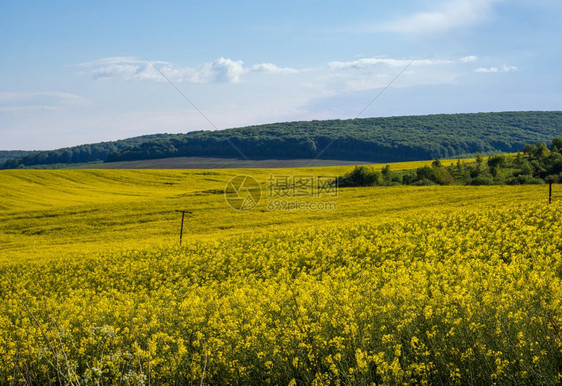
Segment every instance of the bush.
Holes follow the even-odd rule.
[[[494,181],[490,177],[483,175],[481,175],[474,178],[470,181],[470,185],[493,185],[494,183]]]
[[[503,168],[507,166],[507,160],[505,156],[503,155],[497,155],[489,157],[487,163],[489,168],[493,169],[494,168]]]
[[[356,166],[352,172],[348,173],[342,177],[339,181],[339,186],[344,187],[372,186],[376,185],[380,185],[382,181],[382,174],[367,166]]]
[[[423,166],[425,167],[417,168],[416,173],[418,180],[429,180],[434,181],[435,179],[434,169],[428,166]]]
[[[440,167],[434,169],[434,182],[435,182],[440,185],[447,185],[452,184],[454,180],[452,176],[446,168]]]
[[[525,175],[521,174],[516,177],[513,177],[506,180],[506,183],[510,185],[532,184],[544,184],[544,181],[541,179],[535,178],[529,175]]]
[[[426,179],[421,179],[423,180],[419,180],[411,184],[411,185],[416,186],[429,186],[436,185],[436,183],[430,180]]]

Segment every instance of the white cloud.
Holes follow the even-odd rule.
[[[0,103],[12,102],[17,101],[27,100],[39,98],[46,98],[76,103],[81,103],[85,101],[84,98],[74,94],[62,92],[0,92]]]
[[[462,63],[466,63],[473,62],[478,60],[478,57],[473,55],[468,55],[470,56],[463,57],[459,59],[459,62]]]
[[[344,62],[330,62],[326,70],[326,74],[316,85],[321,84],[324,94],[331,95],[343,92],[353,92],[385,87],[399,74],[404,71],[392,86],[397,87],[409,87],[419,85],[454,84],[459,75],[467,70],[462,67],[467,63],[479,60],[476,56],[466,56],[456,59],[414,59],[378,58],[365,58],[357,60]],[[315,83],[309,83],[310,87],[315,87]]]
[[[518,67],[514,66],[510,66],[504,65],[500,67],[489,67],[487,68],[481,67],[474,70],[475,72],[484,73],[490,73],[509,72],[518,70]]]
[[[82,67],[91,67],[108,65],[117,64],[125,64],[123,63],[132,64],[144,64],[148,63],[148,60],[142,60],[135,57],[112,57],[108,58],[102,58],[91,62],[87,62],[76,65]],[[159,61],[153,61],[153,63],[158,64],[170,64],[169,62]]]
[[[0,106],[0,112],[7,112],[5,113],[14,112],[18,112],[41,111],[56,111],[61,109],[60,107],[44,105],[31,105],[27,106]]]
[[[280,67],[272,63],[261,63],[247,66],[240,60],[234,60],[222,57],[214,61],[194,67],[181,67],[165,61],[154,62],[160,71],[173,83],[187,82],[200,84],[219,83],[240,83],[244,80],[242,87],[253,89],[250,95],[258,95],[262,90],[266,95],[272,87],[276,87],[281,81],[293,100],[296,95],[305,95],[309,98],[327,97],[345,93],[373,90],[387,86],[400,72],[401,76],[392,83],[392,88],[400,88],[424,85],[456,84],[459,77],[474,70],[469,66],[479,60],[474,54],[453,58],[418,58],[414,59],[406,58],[373,57],[347,61],[333,61],[319,67],[298,69],[287,67]],[[166,82],[165,78],[153,67],[150,61],[128,57],[103,58],[93,62],[79,65],[88,68],[89,74],[96,79],[105,78],[133,81],[151,81]],[[282,78],[290,74],[290,79]]]
[[[83,105],[87,103],[86,99],[80,96],[71,93],[61,92],[0,92],[0,111],[5,112],[36,111],[40,110],[47,111],[53,111],[58,110],[72,106]]]
[[[105,58],[91,62],[79,64],[80,67],[93,68],[88,72],[94,79],[107,78],[114,78],[127,81],[166,81],[162,75],[163,73],[171,82],[208,83],[239,83],[243,75],[254,72],[276,74],[290,74],[298,72],[298,70],[279,67],[270,63],[257,64],[250,67],[245,67],[242,61],[222,57],[212,62],[205,63],[195,67],[178,67],[166,61],[151,62],[130,57],[116,57],[114,58]]]
[[[264,63],[260,64],[257,64],[253,66],[252,65],[251,71],[254,72],[261,72],[275,74],[294,74],[299,72],[299,70],[291,68],[285,67],[279,67],[274,64],[270,63]]]
[[[356,70],[376,67],[377,66],[393,67],[402,68],[406,66],[410,63],[417,66],[424,65],[449,64],[455,62],[450,60],[415,59],[412,63],[412,59],[400,59],[378,58],[365,58],[347,62],[330,62],[328,68],[335,70],[353,69]]]
[[[185,69],[183,73],[187,76],[187,80],[194,83],[237,83],[240,81],[240,77],[247,72],[243,65],[243,61],[234,61],[230,59],[226,59],[222,57],[211,63],[206,63],[194,69]]]
[[[253,74],[264,74],[270,76],[267,80],[277,80],[280,75],[292,75],[293,88],[314,89],[324,94],[372,89],[385,86],[403,69],[408,65],[408,70],[402,75],[409,80],[405,82],[397,82],[397,87],[406,87],[412,85],[454,83],[458,72],[455,67],[479,60],[476,56],[471,55],[458,58],[414,59],[409,59],[380,57],[366,58],[350,61],[332,61],[321,67],[299,69],[287,67],[280,67],[272,63],[263,63],[247,66],[240,60],[234,60],[222,57],[214,61],[194,67],[180,67],[165,61],[152,62],[157,66],[158,70],[147,60],[127,57],[104,58],[93,62],[80,64],[79,66],[89,68],[88,73],[95,79],[108,78],[129,81],[166,81],[162,74],[173,83],[187,82],[200,84],[219,83],[239,83],[244,79],[255,85],[264,80],[249,76]]]
[[[393,21],[382,26],[377,29],[382,30],[414,35],[442,33],[450,30],[468,27],[478,24],[486,20],[492,15],[492,5],[500,0],[449,0],[442,3],[437,9],[425,12],[416,13]]]
[[[117,57],[113,58],[105,58],[91,62],[80,64],[79,66],[93,68],[88,72],[94,79],[107,78],[114,78],[126,81],[166,81],[162,74],[172,82],[209,83],[236,83],[240,81],[240,76],[248,71],[244,69],[242,61],[234,61],[230,59],[220,58],[212,62],[203,64],[196,67],[178,67],[166,61],[156,61],[152,62],[129,57]]]

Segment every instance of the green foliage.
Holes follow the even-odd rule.
[[[545,182],[541,179],[532,177],[531,175],[525,175],[521,174],[516,177],[511,177],[506,180],[506,183],[510,185],[514,185],[533,184],[542,184]]]
[[[434,181],[435,177],[433,168],[432,168],[428,166],[423,166],[425,167],[418,168],[416,171],[417,179],[420,180],[427,180]]]
[[[503,155],[496,155],[494,156],[490,156],[487,161],[487,163],[488,167],[492,169],[495,168],[503,168],[507,166],[507,158]]]
[[[113,152],[147,143],[155,139],[155,147],[160,141],[175,135],[165,134],[157,134],[155,135],[148,135],[110,142],[105,142],[93,144],[89,144],[49,151],[17,152],[0,152],[0,157],[5,153],[11,156],[2,162],[2,158],[0,158],[0,169],[9,169],[41,165],[77,164],[104,161]],[[154,155],[156,152],[151,148],[154,146],[146,146],[151,149],[149,154]],[[171,151],[172,149],[166,147],[166,151]]]
[[[524,144],[548,139],[560,134],[562,123],[562,112],[510,112],[506,113],[459,114],[380,118],[281,123],[180,136],[168,139],[170,151],[166,156],[215,156],[240,157],[233,144],[250,158],[315,158],[319,155],[325,159],[360,160],[376,162],[391,162],[450,157],[477,153],[513,152],[523,149]],[[153,141],[146,145],[114,152],[108,157],[108,161],[122,161],[164,156],[159,150],[163,146]],[[157,149],[151,153],[152,147]]]
[[[525,160],[521,163],[520,168],[520,173],[518,174],[532,176],[534,171],[532,164],[527,160]]]
[[[549,150],[544,143],[525,146],[525,157],[519,153],[514,157],[510,158],[504,155],[494,155],[489,157],[486,162],[479,154],[474,165],[465,165],[459,159],[456,164],[445,167],[438,159],[433,161],[431,167],[427,165],[417,169],[414,174],[410,172],[391,173],[389,164],[381,170],[384,177],[384,184],[427,185],[448,185],[452,184],[467,185],[485,185],[508,184],[512,185],[525,184],[540,184],[551,181],[556,182],[562,181],[562,155],[558,146],[562,141],[562,137],[554,139]],[[341,186],[365,186],[354,182],[354,179],[344,177],[346,183]]]
[[[558,137],[552,140],[551,150],[554,152],[562,153],[562,137]]]
[[[437,167],[439,168],[434,168],[434,182],[435,182],[440,185],[448,185],[453,184],[454,180],[448,169],[443,167]]]
[[[0,149],[0,165],[5,162],[9,160],[23,157],[35,153],[35,151],[25,151],[21,150],[7,151],[1,151]]]
[[[426,183],[421,181],[429,181],[435,184],[443,185],[447,185],[452,184],[454,180],[451,174],[447,168],[440,166],[442,164],[437,160],[432,163],[433,167],[425,166],[417,169],[416,172],[417,181],[413,181],[419,183],[424,184]]]
[[[382,175],[370,167],[361,165],[363,166],[356,166],[354,170],[348,173],[341,178],[338,182],[339,186],[346,187],[358,186],[362,187],[369,186],[380,185],[382,181]]]
[[[470,180],[469,183],[471,185],[493,185],[494,183],[493,179],[491,177],[484,175],[480,175]]]
[[[504,112],[502,113],[450,114],[432,115],[301,122],[287,122],[216,131],[202,131],[171,135],[165,134],[133,138],[127,140],[80,146],[39,153],[21,158],[6,161],[0,168],[15,168],[21,165],[28,166],[40,164],[69,163],[79,163],[95,161],[126,161],[188,156],[209,157],[241,157],[237,149],[250,159],[278,158],[282,159],[315,158],[377,162],[392,162],[459,157],[477,153],[490,154],[521,151],[525,144],[548,140],[561,134],[562,112]]]
[[[481,152],[477,152],[476,155],[476,164],[480,167],[482,165],[483,161],[483,159],[480,153]]]
[[[390,169],[390,165],[386,165],[382,168],[381,172],[385,180],[390,180],[392,177],[392,173]]]

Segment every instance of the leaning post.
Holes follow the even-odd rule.
[[[184,220],[186,212],[187,213],[191,214],[192,213],[191,211],[183,210],[177,210],[175,211],[182,214],[180,230],[180,247],[182,243],[183,234]]]

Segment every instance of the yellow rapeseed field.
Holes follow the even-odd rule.
[[[547,205],[547,186],[429,187],[384,187],[339,189],[336,194],[288,198],[327,204],[323,210],[289,210],[273,207],[265,189],[258,205],[245,213],[231,209],[223,193],[228,180],[239,174],[250,175],[263,187],[272,176],[327,176],[344,174],[350,167],[280,170],[79,170],[47,171],[17,170],[0,172],[0,384],[283,384],[287,385],[388,384],[553,384],[562,383],[562,206],[556,188],[553,204]],[[187,209],[183,246],[178,245],[180,215],[176,209]]]

